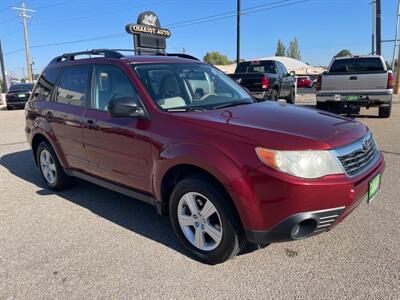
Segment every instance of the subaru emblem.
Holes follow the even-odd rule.
[[[364,151],[367,151],[368,147],[368,141],[369,140],[365,139],[362,144],[362,147]]]

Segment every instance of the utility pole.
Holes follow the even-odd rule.
[[[27,15],[27,12],[37,12],[34,10],[30,9],[26,9],[25,4],[25,0],[23,0],[22,3],[22,7],[20,8],[16,7],[12,7],[12,9],[18,10],[22,11],[20,15],[23,19],[24,34],[24,38],[26,57],[26,61],[28,73],[28,82],[32,82],[32,72],[30,58],[30,53],[28,41],[27,21],[28,20],[25,19],[33,17],[29,15]]]
[[[375,54],[375,31],[376,33],[375,22],[376,19],[375,14],[376,14],[375,5],[376,1],[373,1],[369,4],[371,4],[372,10],[372,26],[371,43],[371,54]]]
[[[240,4],[240,0],[237,0],[237,50],[236,61],[238,65],[240,61],[240,19],[241,11]]]
[[[395,37],[394,42],[394,46],[392,60],[392,69],[394,72],[395,64],[396,48],[400,46],[397,41],[398,37],[399,24],[400,20],[400,0],[398,0],[397,18],[396,24]],[[400,47],[399,50],[400,52]]]
[[[7,93],[7,88],[6,77],[4,63],[3,54],[2,50],[1,41],[0,42],[0,65],[2,72],[2,91],[5,93]]]
[[[381,55],[381,0],[376,0],[376,54]]]

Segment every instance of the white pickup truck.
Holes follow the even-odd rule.
[[[325,72],[318,77],[316,86],[317,94],[317,109],[332,111],[338,113],[359,113],[361,107],[379,107],[379,117],[386,118],[390,116],[391,109],[394,79],[392,71],[387,69],[385,61],[381,56],[375,55],[368,55],[364,56],[338,57],[333,59],[328,68],[327,72]]]

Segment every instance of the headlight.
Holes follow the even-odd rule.
[[[256,152],[261,161],[267,165],[288,174],[298,177],[310,179],[322,177],[326,175],[337,174],[344,173],[343,169],[331,154],[329,151],[315,151],[311,150],[303,151],[283,151],[266,149],[261,147],[257,147]]]

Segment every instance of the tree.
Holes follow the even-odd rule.
[[[285,56],[286,53],[286,49],[282,41],[279,39],[277,43],[276,51],[275,56]]]
[[[287,56],[294,59],[301,60],[301,56],[300,51],[298,44],[297,38],[294,38],[290,43],[289,47],[287,50]]]
[[[213,52],[207,52],[203,58],[203,61],[209,64],[214,65],[227,65],[231,63],[226,55],[224,55],[216,51],[211,51]]]
[[[342,49],[342,50],[338,52],[335,56],[336,57],[352,56],[352,52],[351,54],[350,50],[346,49]]]

